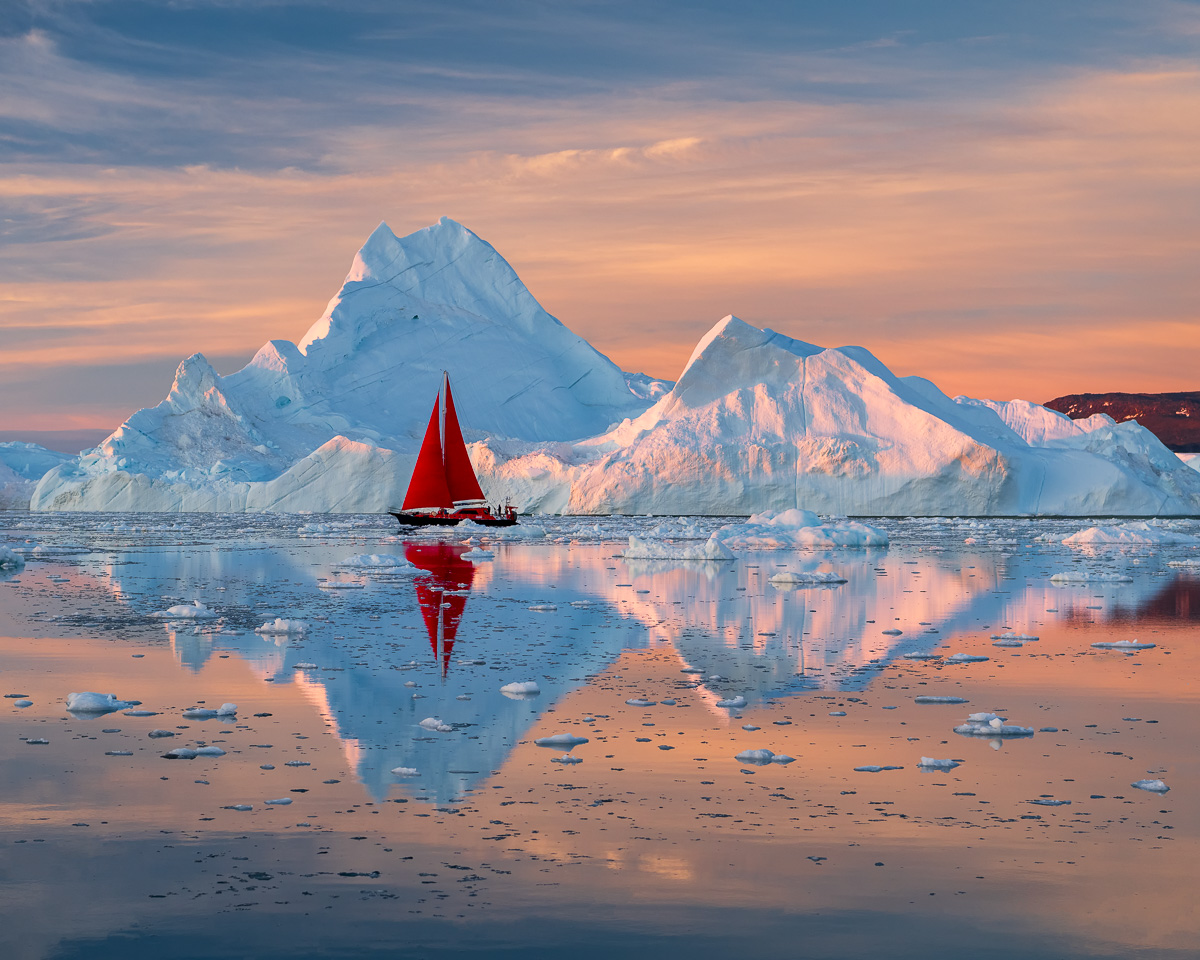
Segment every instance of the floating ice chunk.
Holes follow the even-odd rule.
[[[793,508],[778,513],[767,511],[753,515],[745,522],[723,526],[713,536],[730,549],[793,549],[797,548],[824,549],[842,547],[856,547],[887,546],[888,538],[885,532],[858,522],[843,520],[822,524],[819,517],[811,511]]]
[[[638,707],[647,707],[656,705],[656,701],[651,701],[643,699],[636,698],[625,701],[626,705]]]
[[[891,636],[898,636],[902,635],[903,631],[899,629],[893,628],[889,628],[891,629],[886,629],[880,632],[884,635]]]
[[[1014,725],[1006,725],[1005,719],[993,713],[973,713],[968,716],[967,721],[953,728],[955,733],[966,736],[997,737],[1019,737],[1032,736],[1034,732],[1033,728]]]
[[[273,621],[269,621],[254,630],[255,634],[272,635],[291,635],[304,633],[308,629],[305,621],[277,618]]]
[[[284,765],[291,767],[302,767],[311,766],[310,761],[294,760],[286,761]]]
[[[237,705],[232,703],[225,703],[219,708],[215,709],[199,707],[194,707],[184,710],[182,716],[187,719],[210,719],[218,717],[236,717],[237,709]]]
[[[128,709],[133,703],[117,699],[113,693],[103,694],[95,692],[82,692],[80,693],[70,693],[67,698],[66,705],[67,711],[78,714],[103,714]]]
[[[1038,798],[1028,801],[1030,804],[1054,807],[1067,805],[1071,805],[1072,801],[1068,800],[1061,800],[1050,798]]]
[[[148,737],[153,739],[166,738],[170,738],[178,735],[173,731],[162,729],[156,729],[151,731],[147,735]]]
[[[1100,571],[1072,570],[1056,573],[1050,577],[1051,582],[1056,583],[1131,583],[1133,578],[1122,574]]]
[[[903,766],[885,765],[866,765],[853,768],[855,772],[878,772],[903,769]]]
[[[1157,793],[1165,793],[1169,791],[1169,787],[1162,779],[1144,779],[1131,783],[1132,787],[1142,790]]]
[[[953,759],[942,759],[927,757],[921,757],[918,763],[919,768],[927,770],[938,770],[947,771],[955,768],[961,764]]]
[[[541,738],[535,740],[535,745],[545,747],[570,748],[590,741],[585,737],[580,737],[570,734],[564,733]]]
[[[772,762],[777,764],[784,765],[795,762],[795,758],[785,754],[777,754],[772,758]]]
[[[110,751],[105,751],[105,756],[132,756],[134,751],[128,750],[112,750]]]
[[[358,570],[386,570],[388,574],[419,574],[419,569],[402,557],[388,554],[360,554],[344,558],[336,567]]]
[[[556,605],[551,603],[544,603],[542,604],[538,604],[530,605],[527,609],[537,612],[552,612],[558,609]]]
[[[0,545],[0,570],[21,570],[25,565],[25,560],[23,556],[5,545]]]
[[[943,656],[941,654],[929,653],[916,652],[910,653],[902,654],[902,658],[912,660],[925,661],[930,660],[939,659]]]
[[[1002,634],[991,635],[990,639],[995,640],[1014,640],[1024,642],[1030,642],[1037,641],[1041,638],[1035,635],[1019,634],[1012,631],[1008,631]]]
[[[1200,544],[1200,538],[1184,534],[1158,526],[1152,522],[1136,521],[1112,526],[1096,526],[1082,530],[1063,539],[1062,543],[1073,546],[1106,546],[1163,544],[1182,545],[1193,545]]]
[[[843,717],[847,716],[847,711],[832,711],[827,714],[832,717]]]
[[[218,615],[216,611],[208,607],[201,601],[197,599],[190,604],[183,604],[172,606],[163,611],[154,612],[151,616],[162,619],[192,619],[197,620],[214,618]]]
[[[742,729],[746,731],[751,731],[751,732],[759,730],[760,728],[759,726],[751,724],[742,725]]]
[[[564,754],[562,757],[552,758],[552,762],[564,764],[576,764],[584,762],[582,758],[573,756],[569,754]]]
[[[846,578],[838,574],[830,572],[812,572],[782,571],[768,578],[770,583],[777,586],[790,586],[836,584],[840,584],[848,582]]]
[[[740,762],[758,765],[766,765],[772,763],[776,755],[772,750],[765,749],[753,749],[744,751],[736,755],[734,759]]]
[[[173,749],[162,755],[165,759],[185,759],[190,760],[195,759],[198,755],[196,749],[185,747],[180,747]]]
[[[945,662],[959,664],[989,661],[989,657],[964,653],[957,653],[946,658]]]
[[[283,806],[292,804],[293,799],[288,797],[264,800],[265,805],[278,805]]]
[[[390,771],[392,775],[399,777],[416,777],[421,776],[420,772],[415,768],[402,766],[398,766]]]
[[[462,559],[469,560],[475,562],[491,560],[495,558],[494,552],[480,548],[473,548],[464,552],[461,556]]]
[[[1013,638],[1006,638],[992,641],[992,645],[997,647],[1014,648],[1023,647],[1025,641]]]
[[[293,669],[300,670],[312,670],[319,669],[317,664],[308,662],[301,662],[293,665]]]
[[[915,697],[914,702],[918,704],[958,704],[970,702],[965,698],[954,696],[939,696],[923,695]]]
[[[626,549],[623,555],[626,559],[658,559],[708,561],[730,561],[735,559],[733,553],[719,540],[719,532],[711,535],[704,544],[669,542],[658,542],[640,539],[631,535]]]
[[[248,804],[236,804],[223,807],[222,809],[234,810],[235,811],[244,812],[252,810],[252,805]]]
[[[443,722],[440,718],[434,717],[429,717],[419,722],[419,726],[426,730],[440,732],[452,732],[454,728],[450,725]]]
[[[512,699],[524,699],[535,696],[540,694],[540,688],[537,682],[532,680],[528,681],[511,682],[502,686],[499,692]]]
[[[204,746],[195,749],[196,756],[217,757],[226,755],[226,751],[219,747],[215,746]]]
[[[1109,642],[1097,642],[1090,644],[1093,648],[1117,650],[1126,650],[1130,651],[1152,649],[1157,645],[1153,643],[1143,643],[1136,640],[1124,640]]]
[[[50,740],[43,738],[32,738],[25,741],[26,745],[48,745]]]
[[[20,699],[15,701],[14,702],[14,706],[18,708],[25,708],[33,706],[33,701],[28,699]]]
[[[744,707],[748,704],[746,698],[740,695],[735,697],[718,700],[715,705],[718,707],[735,709]]]

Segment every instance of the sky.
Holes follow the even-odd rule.
[[[727,313],[821,346],[865,345],[898,374],[927,376],[950,395],[1041,400],[1078,392],[1200,389],[1200,2],[1079,0],[835,0],[686,0],[336,0],[8,0],[0,5],[0,439],[41,431],[110,431],[135,410],[164,398],[180,359],[202,351],[222,374],[239,369],[267,339],[300,340],[339,288],[357,249],[381,220],[401,236],[449,215],[494,245],[548,310],[624,368],[674,380],[703,333]]]

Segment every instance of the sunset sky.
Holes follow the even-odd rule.
[[[0,440],[30,431],[112,429],[137,408],[161,401],[181,358],[202,351],[223,374],[240,368],[268,338],[300,339],[338,289],[357,249],[382,219],[400,236],[449,215],[497,247],[546,308],[624,368],[674,379],[702,333],[726,313],[820,345],[864,344],[899,374],[923,374],[950,394],[1041,400],[1078,391],[1200,389],[1200,2],[1099,0],[723,2],[310,0],[9,0],[0,4]]]

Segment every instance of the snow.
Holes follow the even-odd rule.
[[[307,625],[304,621],[278,618],[273,621],[269,621],[255,629],[254,633],[265,635],[293,635],[305,633],[307,629]]]
[[[81,714],[103,714],[126,709],[135,704],[117,699],[113,693],[103,694],[95,692],[73,692],[68,695],[66,702],[66,708],[69,712]]]
[[[241,371],[221,377],[199,353],[181,362],[166,400],[134,414],[96,449],[50,467],[31,494],[34,510],[63,510],[383,512],[401,501],[443,366],[449,370],[472,458],[493,501],[508,497],[521,512],[725,515],[799,509],[849,515],[1176,515],[1200,513],[1200,476],[1136,422],[1118,424],[1101,414],[1079,422],[1029,402],[952,399],[920,377],[897,377],[863,347],[822,348],[726,316],[703,336],[676,383],[625,373],[542,309],[497,251],[466,228],[446,219],[400,239],[381,223],[356,256],[341,290],[299,344],[272,340]],[[791,539],[796,546],[870,545],[864,529],[846,542],[811,525]],[[481,528],[495,538],[525,537],[520,525],[503,533]],[[1,462],[6,477],[29,484]]]
[[[719,540],[719,533],[714,533],[704,544],[692,544],[665,542],[654,542],[630,536],[628,546],[622,555],[627,559],[665,559],[711,561],[727,561],[735,559],[734,554]]]
[[[1200,538],[1180,533],[1164,527],[1153,521],[1137,521],[1111,526],[1094,526],[1068,536],[1061,541],[1065,544],[1072,546],[1145,545],[1179,545],[1200,546]]]

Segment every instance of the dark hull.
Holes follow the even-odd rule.
[[[490,514],[473,514],[469,513],[453,514],[420,514],[389,511],[402,525],[415,526],[451,526],[456,525],[464,520],[470,520],[481,525],[490,526],[511,526],[517,523],[516,517],[497,516]]]

